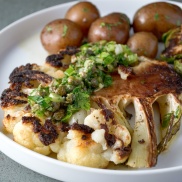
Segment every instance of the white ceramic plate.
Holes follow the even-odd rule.
[[[156,167],[150,169],[128,170],[92,169],[94,168],[83,167],[69,164],[41,155],[23,147],[13,141],[10,136],[3,133],[2,128],[2,123],[3,113],[0,109],[0,150],[12,159],[29,168],[37,172],[55,179],[73,182],[85,182],[83,181],[91,182],[95,181],[104,182],[119,182],[123,181],[132,182],[151,182],[158,181],[162,182],[181,181],[182,171],[182,159],[181,155],[182,147],[182,137],[181,130],[178,134],[170,149],[159,157],[158,162]],[[8,79],[9,75],[14,68],[28,62],[42,64],[44,61],[47,54],[42,47],[40,41],[39,37],[41,29],[50,21],[58,18],[62,18],[69,7],[75,3],[62,4],[36,13],[26,17],[12,24],[0,32],[0,95],[4,89],[8,87]],[[93,0],[93,2],[99,9],[102,15],[115,11],[125,12],[129,16],[131,20],[136,10],[143,5],[153,1],[151,0],[109,0]],[[174,3],[176,4],[182,7],[182,3]]]

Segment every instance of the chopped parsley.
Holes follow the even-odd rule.
[[[172,117],[174,113],[172,111],[171,113],[167,113],[163,118],[162,123],[162,127],[165,128],[169,125],[171,118]]]
[[[159,14],[157,13],[155,13],[154,18],[156,21],[159,20]]]
[[[64,24],[63,29],[62,37],[65,37],[67,33],[68,29],[68,27],[69,26],[65,25]]]
[[[83,10],[83,12],[88,12],[89,10],[89,9],[84,7]]]
[[[102,27],[106,27],[109,31],[110,30],[114,27],[116,27],[122,24],[122,22],[111,23],[101,22],[100,26]]]
[[[52,27],[51,26],[47,26],[46,28],[47,32],[51,32],[52,31]]]
[[[99,90],[105,87],[108,87],[112,85],[112,78],[110,74],[115,71],[119,65],[130,66],[135,65],[138,61],[137,55],[133,53],[126,45],[117,44],[114,42],[99,41],[101,42],[83,44],[80,48],[80,51],[76,54],[74,59],[64,73],[64,77],[60,79],[54,79],[50,86],[44,87],[41,85],[31,93],[28,97],[28,101],[31,107],[32,112],[38,117],[43,118],[49,117],[56,122],[67,122],[74,113],[80,110],[90,110],[90,95]]]
[[[174,69],[178,74],[182,76],[182,60],[181,59],[177,59],[175,60],[174,61]],[[181,55],[178,56],[182,57],[182,53]]]
[[[74,99],[72,104],[68,105],[66,114],[65,115],[62,119],[62,121],[67,121],[72,115],[74,113],[82,109],[85,110],[89,110],[90,108],[90,96],[87,91],[81,90],[81,88],[80,87],[76,87],[73,91]]]
[[[180,26],[181,25],[181,21],[179,20],[177,20],[176,23],[177,26]]]
[[[169,124],[171,120],[171,119],[174,115],[174,119],[179,119],[181,117],[182,113],[180,106],[178,106],[176,110],[177,111],[173,111],[169,113],[168,113],[165,115],[164,116],[162,122],[162,127],[165,128],[168,126],[169,126]]]

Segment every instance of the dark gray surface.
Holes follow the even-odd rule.
[[[74,0],[0,0],[0,29],[1,29],[13,22],[23,17],[39,10],[59,4],[66,2],[72,1]],[[54,180],[39,174],[28,169],[24,167],[10,159],[2,153],[0,151],[0,182],[57,182],[57,180]],[[182,0],[177,0],[175,1],[182,2]],[[12,151],[13,153],[13,148]]]
[[[0,29],[1,29],[13,22],[25,16],[40,10],[46,8],[56,5],[64,3],[74,1],[72,0],[0,0]]]

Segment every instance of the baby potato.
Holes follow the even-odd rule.
[[[130,26],[129,19],[125,14],[117,12],[113,12],[115,13],[111,13],[103,17],[99,18],[93,22],[89,30],[88,35],[88,41],[91,42],[96,42],[102,40],[111,41],[115,41],[118,43],[125,44],[127,41],[129,37]]]
[[[65,18],[70,20],[78,24],[81,28],[85,36],[86,35],[87,35],[89,28],[93,21],[94,21],[101,16],[100,15],[99,11],[95,5],[90,2],[84,1],[82,1],[72,6],[67,12],[65,16]]]
[[[152,33],[148,32],[138,32],[134,34],[128,39],[127,44],[133,52],[138,54],[140,56],[145,56],[151,58],[155,58],[157,54],[158,50],[158,41],[156,37]]]
[[[82,42],[83,36],[83,34],[81,28],[75,23],[69,20],[65,19],[57,19],[47,24],[43,29],[41,33],[41,42],[44,48],[51,54],[59,52],[61,49],[65,49],[68,46],[80,46]]]
[[[134,32],[144,31],[151,32],[157,37],[160,42],[163,34],[164,33],[173,28],[180,26],[182,23],[182,12],[181,8],[176,5],[171,4],[167,2],[154,2],[156,3],[151,3],[142,7],[135,13],[133,21],[133,26]]]

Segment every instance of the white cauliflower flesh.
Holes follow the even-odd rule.
[[[19,106],[18,107],[12,106],[7,109],[3,110],[5,111],[4,113],[3,124],[7,132],[12,133],[15,125],[20,121],[22,117],[25,113],[26,112],[22,109],[26,106],[24,104]]]
[[[71,125],[76,122],[80,124],[83,124],[84,122],[84,120],[88,114],[87,115],[87,111],[83,110],[81,110],[73,114],[71,118],[69,120],[69,124]]]
[[[58,153],[60,149],[62,144],[66,141],[67,141],[66,134],[66,132],[60,132],[58,138],[54,141],[56,142],[52,143],[49,145],[52,152],[57,153]]]
[[[91,137],[91,134],[86,134],[82,131],[74,130],[69,130],[69,134],[67,135],[68,141],[64,142],[61,147],[57,156],[58,160],[64,161],[70,163],[83,166],[98,168],[106,168],[108,165],[109,161],[105,159],[105,158],[103,155],[103,151],[102,146],[98,143],[94,142]]]
[[[131,151],[129,146],[131,142],[131,137],[130,133],[127,128],[123,125],[121,125],[116,116],[112,111],[113,110],[102,109],[98,109],[96,110],[95,110],[89,115],[85,118],[84,124],[94,129],[95,130],[92,134],[92,140],[93,140],[97,143],[101,144],[103,149],[105,158],[109,161],[111,161],[115,163],[116,164],[123,163],[127,160],[129,155]],[[110,117],[108,119],[106,115]]]
[[[49,146],[45,146],[40,140],[37,134],[33,132],[33,127],[32,123],[23,123],[21,119],[15,126],[13,131],[14,141],[15,141],[21,145],[34,151],[44,155],[49,155],[51,151]]]
[[[13,130],[13,132],[14,140],[18,143],[25,147],[42,154],[44,155],[48,155],[52,152],[50,151],[58,152],[60,143],[62,142],[65,135],[64,132],[58,132],[58,130],[57,126],[47,119],[48,120],[41,120],[33,116],[29,113],[27,113],[27,114],[23,116],[21,120],[16,124]]]
[[[44,65],[40,67],[40,70],[51,76],[55,78],[62,78],[64,76],[64,72],[58,68],[53,67],[49,66],[51,65],[45,64]]]
[[[103,129],[99,129],[95,130],[92,134],[91,137],[96,143],[100,143],[102,146],[103,150],[106,150],[107,148],[107,142],[105,138],[105,130]]]
[[[114,162],[116,164],[120,164],[125,162],[128,158],[131,151],[130,149],[131,137],[130,133],[127,128],[118,121],[118,115],[116,116],[112,110],[108,109],[92,109],[92,111],[84,120],[84,124],[79,123],[75,122],[71,125],[71,129],[69,130],[65,140],[60,147],[57,157],[59,160],[74,164],[91,167],[100,168],[106,168],[110,162]]]

